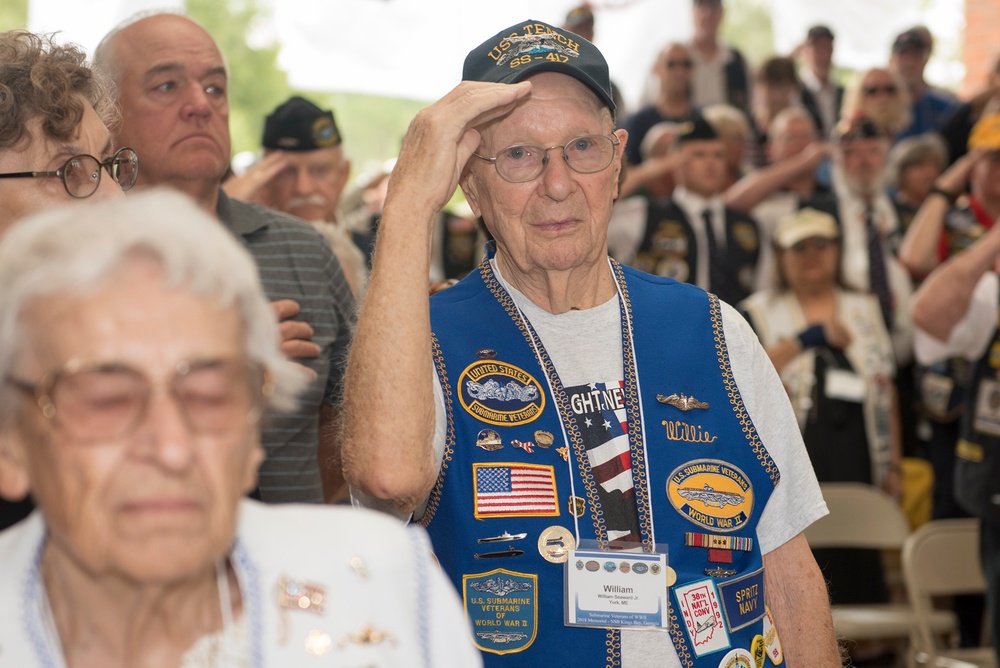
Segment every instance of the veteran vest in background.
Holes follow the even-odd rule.
[[[959,440],[956,446],[956,454],[954,487],[956,500],[964,510],[1000,528],[1000,328],[996,329],[993,340],[981,359],[977,360],[966,394],[971,398],[962,417]]]
[[[682,282],[695,283],[698,270],[697,238],[685,213],[673,200],[660,199],[650,201],[645,232],[633,264],[638,269],[659,276],[669,277]],[[709,285],[708,290],[727,303],[735,304],[748,296],[753,291],[760,248],[760,239],[756,222],[751,217],[730,208],[725,208],[725,265],[722,272],[725,277],[725,285]]]
[[[537,334],[484,260],[476,272],[431,299],[434,359],[447,410],[447,441],[439,475],[420,523],[427,527],[442,565],[462,596],[487,666],[621,666],[621,630],[564,625],[564,568],[589,568],[590,564],[567,562],[568,552],[584,540],[609,545],[604,512],[573,406]],[[716,667],[730,654],[753,665],[752,653],[780,658],[780,650],[765,610],[764,574],[755,526],[780,475],[747,414],[731,373],[718,300],[691,286],[612,264],[621,301],[624,378],[615,392],[595,388],[593,401],[607,403],[608,424],[619,420],[627,436],[642,550],[668,545],[667,572],[632,564],[628,551],[609,551],[601,569],[623,571],[636,580],[660,578],[670,587],[669,635],[683,666]]]
[[[971,371],[970,364],[965,358],[956,357],[930,365],[917,365],[917,394],[921,409],[934,422],[945,424],[954,422],[962,415],[966,405],[966,395]],[[989,228],[983,224],[983,220],[989,221],[988,217],[979,215],[980,207],[971,201],[965,206],[953,207],[945,214],[944,229],[945,258],[949,258],[971,247]]]

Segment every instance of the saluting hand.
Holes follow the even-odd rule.
[[[389,182],[385,208],[390,209],[393,201],[406,201],[408,207],[417,206],[418,210],[437,213],[445,206],[452,196],[467,162],[480,143],[480,136],[476,127],[509,113],[519,101],[530,93],[530,83],[502,84],[464,81],[440,100],[420,111],[412,121],[404,138],[400,154]]]

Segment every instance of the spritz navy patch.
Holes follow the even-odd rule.
[[[754,492],[748,477],[738,468],[723,461],[704,459],[687,462],[673,471],[667,480],[666,491],[669,501],[678,512],[694,524],[713,531],[730,532],[738,530],[745,526],[752,513],[754,502]]]
[[[458,382],[460,403],[467,412],[483,422],[500,426],[515,426],[530,423],[540,415],[545,405],[545,395],[538,381],[522,369],[502,361],[480,360],[469,365],[460,375]]]
[[[533,643],[537,633],[537,575],[497,569],[486,573],[463,575],[462,582],[463,601],[473,628],[474,642],[480,650],[500,655],[523,651]]]
[[[730,631],[736,631],[749,625],[761,619],[766,613],[765,609],[764,570],[760,569],[755,572],[741,578],[718,583],[718,587],[723,605],[727,625]]]

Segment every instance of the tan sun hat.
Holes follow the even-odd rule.
[[[812,208],[804,208],[787,215],[781,219],[774,232],[773,239],[778,247],[786,250],[803,240],[816,237],[828,239],[836,239],[840,237],[840,231],[837,222],[833,216]]]

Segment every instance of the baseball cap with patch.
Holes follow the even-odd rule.
[[[342,140],[331,111],[321,109],[313,103],[299,96],[293,96],[274,110],[265,120],[262,144],[264,148],[292,151],[307,151],[339,145]]]
[[[674,142],[679,145],[689,141],[702,141],[715,140],[719,138],[718,132],[700,113],[694,112],[687,120],[677,124],[677,134]]]
[[[575,78],[592,90],[612,112],[615,108],[611,88],[608,64],[600,51],[590,42],[569,31],[538,21],[529,20],[511,26],[484,42],[469,53],[463,67],[462,80],[516,84],[535,72],[551,71],[566,74]]]

